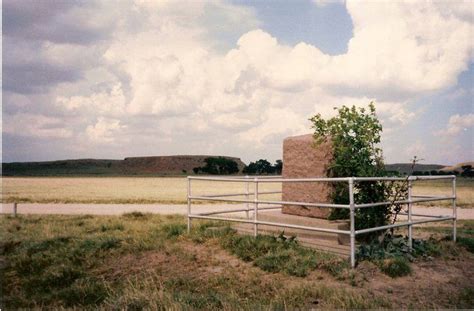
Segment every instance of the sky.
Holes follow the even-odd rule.
[[[325,0],[261,1],[58,1],[2,0],[2,162],[90,158],[121,159],[125,157],[185,154],[225,155],[239,157],[247,163],[262,158],[272,161],[282,158],[282,142],[285,137],[312,132],[309,117],[319,113],[326,119],[335,115],[334,107],[355,105],[362,108],[374,100],[383,129],[382,146],[386,163],[408,162],[415,156],[424,160],[420,163],[452,164],[474,160],[473,139],[474,113],[474,4],[470,1],[329,1]]]

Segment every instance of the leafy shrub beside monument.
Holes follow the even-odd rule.
[[[382,126],[376,115],[374,103],[370,103],[368,109],[344,106],[338,109],[336,116],[326,120],[319,113],[310,119],[313,124],[315,146],[316,148],[327,140],[331,140],[333,147],[333,157],[328,169],[328,177],[378,177],[386,175],[384,168],[382,150],[378,145],[381,139]],[[354,195],[355,203],[368,203],[390,201],[391,198],[404,196],[406,190],[402,183],[388,183],[369,181],[371,182],[356,182]],[[377,206],[356,210],[355,221],[356,229],[361,229],[386,225],[390,219],[392,206]],[[349,192],[347,183],[335,183],[332,190],[332,201],[336,204],[349,204]],[[350,212],[345,209],[334,209],[330,215],[329,219],[341,219],[348,218]],[[364,237],[370,239],[384,231],[379,231]]]

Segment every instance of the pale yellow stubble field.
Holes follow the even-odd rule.
[[[187,179],[182,177],[40,177],[7,177],[2,179],[2,202],[26,202],[49,203],[152,203],[175,204],[186,203]],[[245,183],[205,181],[193,181],[193,194],[216,194],[245,192]],[[414,193],[424,195],[430,194],[437,195],[449,195],[451,190],[449,181],[430,181],[428,182],[415,182]],[[474,181],[470,179],[458,179],[457,186],[458,206],[465,207],[474,207]],[[281,184],[274,183],[259,184],[259,191],[281,191]],[[430,205],[444,206],[450,204],[449,202],[434,202]],[[281,195],[266,195],[264,198],[279,199]],[[250,183],[250,192],[254,184]]]
[[[148,203],[181,204],[186,203],[187,179],[183,177],[63,177],[8,177],[3,179],[2,196],[2,202],[25,202],[48,203]],[[241,193],[246,191],[245,183],[202,181],[192,180],[192,190],[194,195],[205,194]],[[259,184],[259,191],[281,191],[281,184]],[[264,198],[278,199],[280,195],[268,195]],[[254,185],[250,183],[249,187],[251,193]]]

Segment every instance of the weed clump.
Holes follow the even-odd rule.
[[[144,220],[148,219],[151,216],[148,214],[136,211],[133,212],[127,213],[122,214],[122,217],[127,219]]]
[[[439,243],[433,239],[424,240],[414,239],[412,241],[412,249],[410,250],[408,243],[408,238],[400,235],[395,236],[388,236],[380,242],[378,241],[374,241],[369,244],[362,245],[357,249],[356,257],[358,261],[367,260],[372,261],[379,266],[380,270],[391,277],[397,277],[406,275],[411,273],[410,262],[415,260],[418,258],[430,258],[433,256],[439,256],[441,253],[441,247]]]
[[[412,270],[408,260],[406,258],[400,257],[396,257],[394,258],[386,259],[382,261],[381,260],[380,267],[381,271],[392,278],[399,277],[411,274]]]
[[[118,238],[112,237],[102,237],[104,238],[86,239],[79,245],[80,251],[88,252],[92,252],[94,253],[103,250],[108,250],[120,247],[122,240]]]
[[[441,253],[441,249],[439,243],[433,239],[424,240],[416,239],[412,239],[412,248],[411,252],[408,243],[408,238],[400,235],[388,236],[380,242],[376,240],[369,244],[364,244],[359,247],[356,254],[357,260],[380,260],[388,258],[401,257],[406,258],[410,261],[412,261],[419,257],[439,256]]]
[[[124,229],[124,225],[122,224],[114,224],[110,225],[102,225],[100,226],[100,230],[101,232],[112,231],[123,231]]]
[[[474,238],[464,237],[458,237],[457,240],[458,243],[462,246],[466,248],[469,252],[474,253]]]
[[[0,255],[2,255],[10,253],[14,251],[22,242],[21,241],[11,240],[7,240],[9,241],[0,242]]]
[[[171,223],[163,226],[162,226],[161,230],[163,231],[167,239],[179,237],[181,235],[186,231],[186,225],[181,223]]]
[[[193,242],[201,244],[205,242],[210,239],[215,238],[226,239],[227,237],[236,233],[236,230],[229,226],[230,225],[223,222],[209,221],[204,222],[200,222],[198,226],[193,226],[193,230],[191,232],[190,237]]]

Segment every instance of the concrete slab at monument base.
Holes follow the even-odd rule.
[[[349,256],[350,252],[349,239],[344,235],[329,233],[311,231],[298,229],[259,225],[258,230],[259,234],[279,234],[283,231],[286,236],[296,236],[299,243],[305,246],[343,256]],[[259,220],[273,222],[326,228],[347,230],[348,226],[347,221],[331,221],[323,219],[305,217],[285,214],[278,210],[274,211],[266,211],[259,212]],[[253,235],[253,224],[236,224],[233,226],[239,233]]]
[[[330,141],[315,145],[313,135],[309,134],[299,136],[289,137],[283,140],[283,163],[282,178],[304,178],[327,177],[328,168],[333,158],[333,147]],[[283,201],[315,203],[329,203],[331,199],[332,185],[326,182],[294,182],[282,184],[282,197]],[[303,205],[284,205],[282,209],[282,213],[327,219],[332,209],[324,208],[307,207]]]

